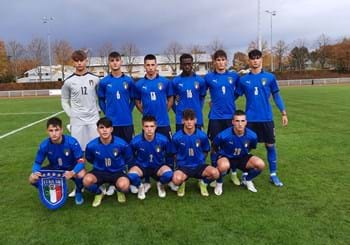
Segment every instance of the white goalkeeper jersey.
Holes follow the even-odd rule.
[[[61,95],[62,105],[68,101],[70,107],[64,106],[62,107],[70,118],[70,123],[73,125],[82,125],[95,124],[99,119],[99,111],[97,103],[97,88],[99,81],[99,77],[91,73],[88,72],[83,75],[74,74],[68,77],[65,81],[62,87],[61,91]]]

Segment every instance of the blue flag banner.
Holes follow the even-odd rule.
[[[41,170],[41,176],[39,179],[38,185],[39,195],[40,199],[44,206],[45,206],[49,209],[54,210],[59,208],[63,206],[67,199],[67,185],[65,177],[63,175],[65,171],[59,170]]]

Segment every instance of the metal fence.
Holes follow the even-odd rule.
[[[61,90],[59,89],[52,89],[50,90],[47,89],[43,90],[22,90],[4,91],[0,91],[0,97],[18,97],[33,96],[31,97],[40,96],[50,96],[59,95],[61,94]]]
[[[280,86],[295,86],[314,85],[328,85],[341,84],[345,84],[350,83],[350,78],[324,78],[320,79],[308,79],[288,80],[279,80],[279,82],[278,82]]]
[[[348,78],[335,78],[313,79],[309,79],[287,80],[279,80],[279,85],[282,86],[295,86],[316,85],[327,85],[346,84],[350,84],[350,77]],[[36,96],[57,96],[61,94],[61,90],[59,89],[46,89],[44,90],[22,90],[4,91],[0,91],[0,97],[15,97]]]

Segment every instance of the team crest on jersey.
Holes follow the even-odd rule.
[[[231,84],[233,83],[233,78],[232,77],[228,77],[228,81],[230,85]]]
[[[63,176],[64,172],[63,170],[41,170],[41,176],[38,183],[39,196],[42,203],[49,209],[54,210],[59,208],[63,206],[67,199],[67,185],[65,177]]]
[[[197,149],[199,146],[200,148],[201,142],[198,138],[196,141],[196,145]]]
[[[265,86],[267,82],[267,79],[266,78],[262,78],[262,80],[261,81],[263,86]]]
[[[117,157],[119,152],[119,151],[116,147],[115,149],[114,147],[113,152],[114,157]]]
[[[163,89],[163,85],[160,81],[160,83],[158,83],[158,89],[161,90]]]
[[[123,82],[123,86],[126,91],[128,88],[128,83],[127,82]]]
[[[195,89],[197,89],[198,91],[199,87],[199,82],[195,81],[194,84]]]
[[[94,81],[93,80],[89,80],[89,85],[92,86],[94,85]]]
[[[159,153],[160,153],[161,149],[161,147],[162,146],[158,145],[156,147],[156,152]]]
[[[249,141],[245,141],[244,146],[246,148],[248,148],[249,144]]]
[[[64,149],[64,154],[67,158],[70,154],[70,149]]]

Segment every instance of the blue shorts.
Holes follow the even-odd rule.
[[[132,125],[128,126],[113,126],[113,135],[122,138],[124,140],[129,144],[131,141],[134,135],[134,126]]]
[[[209,119],[207,135],[210,140],[213,141],[217,134],[226,129],[233,126],[232,123],[232,119]]]
[[[270,144],[274,144],[275,142],[275,129],[274,122],[272,121],[268,122],[249,122],[247,123],[247,127],[256,133],[258,138],[258,142],[261,142]]]
[[[178,167],[177,170],[179,170],[186,174],[188,179],[189,178],[191,177],[193,178],[202,179],[203,177],[202,175],[204,171],[209,165],[203,164],[201,164],[193,168],[192,167],[188,167],[182,166],[184,167]]]
[[[167,137],[170,142],[172,137],[171,127],[169,126],[157,126],[156,133],[159,133]]]
[[[105,183],[109,183],[113,185],[115,185],[115,184],[120,177],[124,177],[128,178],[124,171],[113,172],[109,172],[96,170],[92,169],[89,173],[94,175],[95,176],[97,180],[96,184],[99,186]]]
[[[130,168],[134,166],[136,166],[141,169],[144,178],[147,177],[151,177],[155,180],[159,181],[159,176],[157,176],[157,173],[162,166],[164,166],[164,165],[154,168],[150,167],[146,167],[146,168],[138,164],[135,164],[130,167]]]
[[[244,172],[248,172],[249,169],[246,167],[249,160],[253,155],[251,154],[249,154],[243,157],[237,158],[229,158],[230,166],[233,169],[237,169],[237,168]],[[218,160],[219,159],[223,157],[225,157],[227,158],[226,156],[218,156]]]

